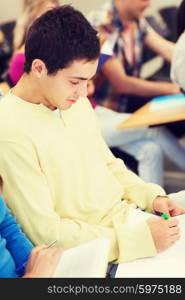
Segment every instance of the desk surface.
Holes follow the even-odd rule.
[[[149,125],[157,125],[172,122],[178,121],[185,120],[185,104],[180,106],[174,107],[163,108],[153,111],[155,110],[150,110],[151,104],[152,103],[147,103],[139,109],[133,113],[131,115],[128,119],[119,124],[117,128],[120,129],[125,129],[139,127]]]

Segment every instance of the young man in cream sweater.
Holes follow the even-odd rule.
[[[155,255],[160,251],[169,247],[179,238],[179,229],[176,219],[165,220],[152,218],[132,230],[127,227],[126,218],[129,207],[133,206],[152,213],[156,212],[160,213],[164,212],[170,215],[185,213],[185,209],[166,197],[163,189],[156,184],[146,183],[126,168],[122,161],[114,157],[103,140],[95,114],[86,96],[88,80],[92,78],[96,71],[100,49],[97,33],[79,11],[74,10],[71,6],[65,6],[49,11],[35,21],[28,32],[25,50],[26,59],[24,76],[0,104],[0,172],[3,182],[3,195],[8,205],[16,216],[24,231],[34,244],[45,243],[53,239],[59,240],[59,245],[66,249],[102,236],[111,240],[111,248],[108,261],[121,262]]]

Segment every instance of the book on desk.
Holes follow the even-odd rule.
[[[156,97],[151,100],[150,111],[154,111],[164,109],[162,108],[166,109],[170,108],[179,107],[185,106],[185,95],[183,94],[177,94],[175,95],[168,95],[164,96]]]
[[[169,95],[157,97],[153,98],[150,102],[147,103],[130,115],[128,119],[124,119],[117,127],[118,130],[141,127],[146,126],[157,125],[185,120],[185,94],[178,94],[176,95]]]

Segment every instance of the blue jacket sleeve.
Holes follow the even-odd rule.
[[[21,230],[20,226],[16,223],[16,218],[11,215],[10,211],[7,207],[5,203],[4,204],[5,211],[5,215],[1,223],[0,224],[0,231],[1,235],[6,241],[6,246],[7,248],[10,252],[15,261],[16,267],[26,262],[30,253],[30,252],[33,247],[32,243],[29,240]],[[0,201],[4,201],[0,195]]]

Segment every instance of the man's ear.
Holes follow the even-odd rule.
[[[34,74],[39,78],[43,76],[43,75],[47,75],[47,69],[45,64],[42,60],[38,59],[34,59],[32,63],[32,65],[31,69]]]

